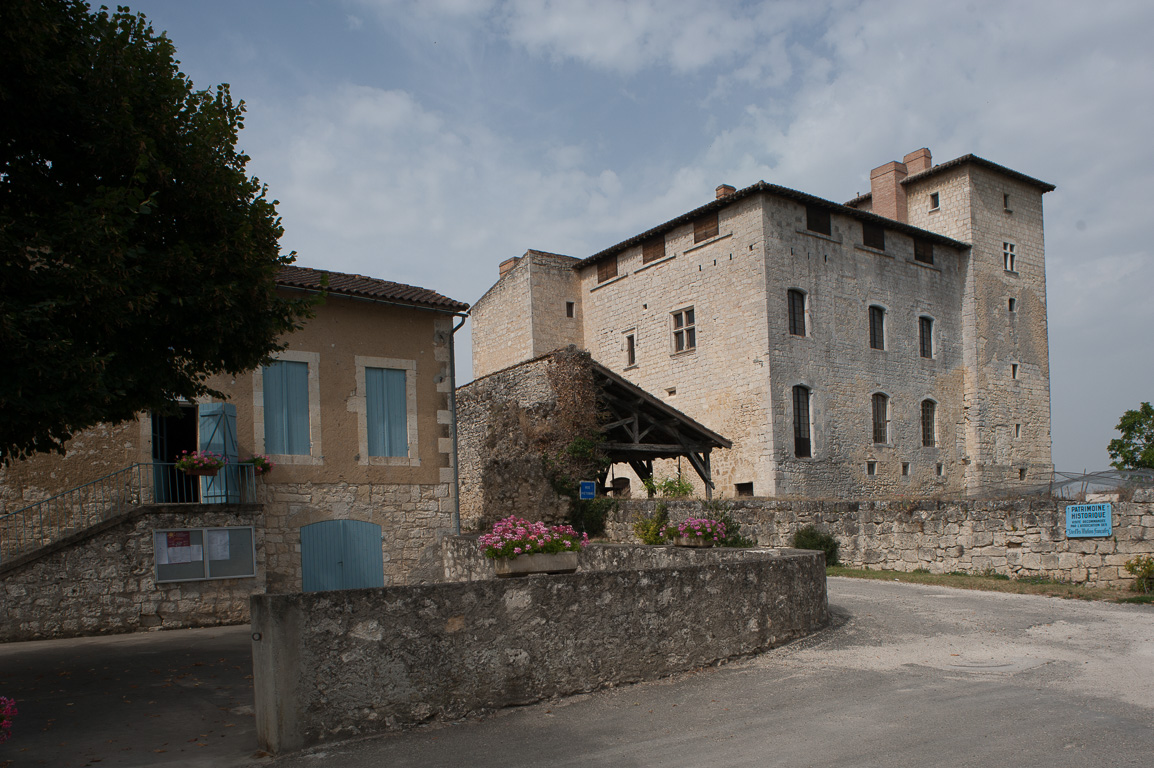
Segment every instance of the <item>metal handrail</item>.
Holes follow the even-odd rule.
[[[255,476],[252,464],[230,464],[225,466],[216,477],[205,479],[185,475],[171,462],[137,463],[69,490],[0,516],[0,563],[48,545],[140,506],[162,503],[240,503],[255,501]]]

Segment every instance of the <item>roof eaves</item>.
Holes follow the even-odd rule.
[[[905,185],[926,178],[940,172],[969,163],[990,169],[1024,183],[1037,187],[1044,193],[1056,190],[1056,186],[972,154],[968,154],[934,166],[924,171],[908,176],[899,183]]]

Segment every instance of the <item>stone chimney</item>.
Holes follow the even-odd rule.
[[[499,277],[504,277],[507,272],[511,270],[522,257],[512,257],[500,263],[499,268]]]
[[[736,188],[727,184],[723,184],[716,187],[716,200],[733,194],[736,192]]]
[[[908,154],[903,158],[903,162],[906,166],[909,175],[913,175],[928,170],[932,167],[931,151],[927,148],[922,148]]]

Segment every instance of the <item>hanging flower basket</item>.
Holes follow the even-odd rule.
[[[258,477],[267,474],[275,465],[268,455],[256,454],[245,462],[252,465],[254,475]]]
[[[191,452],[183,451],[181,456],[175,463],[176,468],[190,476],[215,476],[227,462],[226,458],[210,451],[197,451]]]

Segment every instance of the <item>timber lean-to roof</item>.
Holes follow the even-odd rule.
[[[908,225],[891,219],[834,202],[792,189],[760,181],[755,184],[718,199],[608,248],[578,262],[573,268],[580,269],[593,265],[601,260],[690,222],[705,214],[721,209],[752,195],[765,193],[793,200],[807,205],[812,204],[849,217],[881,225],[888,229],[936,244],[958,249],[970,248],[969,244],[954,240],[939,234]]]
[[[1044,193],[1054,191],[1056,186],[985,159],[972,154],[968,154],[936,165],[924,171],[908,176],[899,183],[903,185],[924,179],[943,171],[969,163],[1000,173],[1022,183],[1036,187]],[[854,198],[845,204],[851,206],[872,198],[872,193],[865,193]]]
[[[285,266],[280,269],[276,278],[277,284],[285,287],[316,291],[326,290],[329,294],[361,298],[448,312],[463,312],[469,308],[468,304],[454,300],[427,289],[364,276],[295,266]]]

